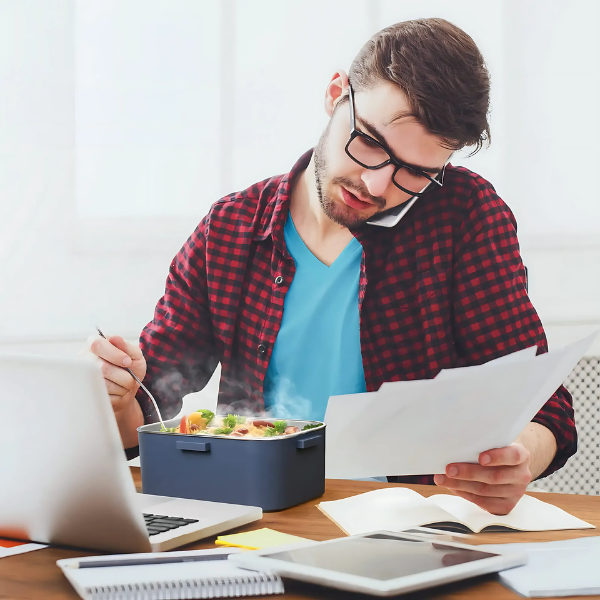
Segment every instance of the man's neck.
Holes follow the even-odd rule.
[[[290,204],[290,211],[296,230],[306,245],[317,258],[327,265],[331,265],[353,237],[349,230],[331,220],[323,211],[317,192],[313,155],[307,167],[292,184]]]

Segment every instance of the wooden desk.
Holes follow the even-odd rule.
[[[0,599],[5,600],[41,599],[45,600],[74,599],[79,598],[54,562],[59,559],[86,555],[86,552],[50,548],[0,560]],[[343,536],[342,532],[314,506],[321,501],[336,500],[383,487],[392,487],[396,484],[341,480],[328,480],[325,495],[311,502],[284,511],[265,514],[262,520],[237,529],[241,532],[262,527],[268,527],[284,532],[317,540],[325,540]],[[504,588],[496,581],[496,576],[486,576],[478,579],[401,597],[410,600],[426,598],[453,599],[463,598],[495,600],[519,597]],[[600,528],[600,497],[559,494],[530,494],[558,506]],[[600,535],[598,529],[532,533],[498,533],[478,534],[479,543],[527,542],[548,541],[595,535]],[[347,593],[286,580],[286,599],[312,599],[361,600],[374,597]],[[415,485],[410,487],[425,496],[445,492],[441,487]],[[214,537],[191,545],[185,549],[214,548]],[[141,489],[139,468],[131,468],[137,489]]]

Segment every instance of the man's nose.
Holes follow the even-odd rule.
[[[385,192],[391,183],[391,179],[394,172],[394,166],[390,164],[385,167],[374,170],[364,169],[361,178],[372,196],[383,196]]]

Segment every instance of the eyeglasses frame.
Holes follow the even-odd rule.
[[[355,162],[364,168],[371,170],[375,170],[380,169],[390,164],[394,165],[395,169],[392,175],[392,183],[402,191],[413,196],[422,196],[436,188],[429,188],[432,183],[440,188],[442,187],[446,164],[442,168],[438,174],[433,177],[424,172],[413,167],[394,157],[392,152],[377,140],[356,128],[356,119],[354,101],[354,93],[351,84],[349,84],[349,98],[351,121],[351,126],[350,137],[345,147],[346,154]],[[380,148],[388,155],[389,159],[376,166],[370,166],[363,163],[354,157],[349,151],[349,147],[356,137],[362,137],[367,139],[369,143],[374,144]],[[398,184],[395,179],[396,174],[402,167],[429,180],[427,186],[419,192],[415,192],[407,189]]]

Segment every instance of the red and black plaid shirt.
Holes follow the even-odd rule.
[[[386,381],[434,378],[441,369],[475,364],[536,344],[544,351],[548,350],[541,322],[527,295],[514,217],[489,182],[465,168],[447,166],[443,188],[417,201],[396,227],[387,228],[365,225],[353,232],[363,247],[359,292],[360,338],[367,391],[375,391]],[[164,418],[179,412],[183,395],[203,388],[220,360],[222,368],[219,396],[219,411],[251,410],[255,415],[263,411],[263,383],[283,314],[285,296],[296,268],[284,242],[284,225],[289,209],[291,180],[307,167],[311,151],[300,159],[289,174],[273,177],[217,201],[171,263],[164,296],[159,300],[153,320],[143,331],[140,344],[149,367],[145,381],[160,403]],[[561,467],[576,450],[576,432],[570,393],[561,386],[533,420],[553,431],[559,450],[544,476]],[[143,392],[137,395],[147,420],[157,420]],[[415,483],[432,483],[431,476],[400,478]],[[430,416],[423,414],[423,427]]]

